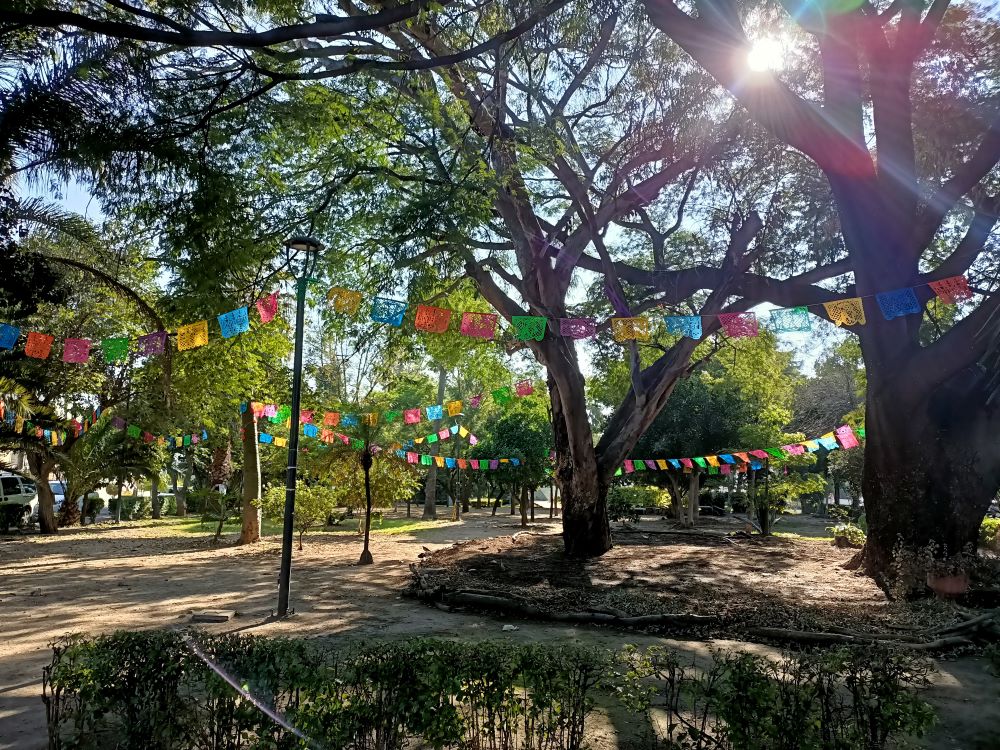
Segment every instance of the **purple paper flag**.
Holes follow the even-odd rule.
[[[168,335],[166,331],[158,331],[139,337],[137,341],[140,356],[152,356],[162,354],[164,351]]]

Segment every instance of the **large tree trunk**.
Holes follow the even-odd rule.
[[[55,464],[40,453],[29,451],[27,455],[27,462],[31,476],[35,479],[39,505],[38,517],[39,529],[42,534],[56,534],[58,529],[54,508],[54,495],[49,484],[49,480]]]
[[[700,473],[693,469],[689,477],[687,516],[685,522],[686,527],[694,527],[699,511]]]
[[[526,484],[521,486],[520,501],[520,523],[521,527],[528,527],[528,519],[527,506],[530,489]]]
[[[965,373],[948,387],[921,393],[897,379],[892,390],[869,386],[866,416],[866,433],[863,493],[869,535],[860,559],[868,573],[885,578],[897,543],[911,550],[933,545],[935,557],[953,556],[968,546],[975,548],[982,519],[1000,485],[1000,441],[996,440],[1000,423],[1000,405],[990,403],[982,386],[986,375],[977,370]]]
[[[425,483],[423,519],[436,519],[437,466],[435,461],[429,468]],[[438,395],[437,403],[443,405],[446,385],[446,372],[443,368],[439,370]],[[440,442],[431,443],[431,455],[438,456]],[[435,432],[441,429],[441,420],[435,420],[433,426]]]
[[[242,490],[241,531],[238,544],[254,543],[260,540],[260,518],[261,480],[257,425],[252,409],[248,408],[242,416],[243,485]]]

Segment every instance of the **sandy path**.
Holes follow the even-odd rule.
[[[502,621],[490,617],[447,613],[400,598],[399,591],[409,579],[408,565],[425,549],[436,550],[467,539],[510,535],[519,529],[514,518],[473,512],[460,524],[447,523],[405,534],[372,536],[373,567],[356,567],[361,544],[355,535],[307,536],[305,549],[293,557],[292,603],[298,614],[280,623],[267,621],[275,602],[279,546],[274,538],[250,547],[213,548],[200,536],[162,537],[162,530],[144,525],[68,532],[53,538],[30,536],[0,542],[0,750],[45,748],[45,710],[39,698],[41,669],[49,658],[49,642],[71,632],[94,634],[124,628],[187,626],[192,610],[233,608],[239,615],[227,624],[198,626],[210,632],[236,631],[291,635],[324,634],[348,638],[426,634],[474,639],[498,637],[550,641],[569,639],[616,648],[627,642],[645,645],[663,641],[694,655],[706,656],[709,646],[747,646],[732,642],[678,642],[610,630],[518,622],[518,633],[501,634]],[[995,732],[1000,726],[999,682],[987,674],[983,660],[965,659],[944,663],[931,697],[941,708],[942,724],[926,746],[970,750],[997,747]],[[533,531],[558,533],[558,527],[539,522]]]

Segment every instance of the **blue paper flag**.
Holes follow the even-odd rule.
[[[218,321],[221,331],[223,337],[228,339],[249,330],[249,316],[247,307],[241,307],[218,316]]]
[[[666,316],[664,319],[669,333],[688,337],[694,339],[701,339],[703,334],[702,327],[702,320],[700,316]]]
[[[456,460],[453,458],[445,458],[446,467],[449,468],[455,468],[456,466]]]
[[[241,402],[239,406],[239,413],[241,414],[246,413],[247,409],[248,411],[248,406],[247,402]]]
[[[358,416],[355,414],[342,414],[340,422],[342,426],[358,426]]]
[[[459,427],[456,423],[456,425],[452,425],[450,428],[450,431],[452,435],[457,434],[459,431]]]
[[[923,311],[912,287],[876,294],[877,301],[886,320],[890,320],[912,314],[919,314]]]
[[[13,348],[16,344],[20,336],[20,328],[5,323],[0,325],[0,349],[8,350]]]
[[[763,463],[759,461],[752,461],[751,464],[751,468],[754,470],[758,470],[762,468],[763,467]]]
[[[834,450],[838,448],[837,440],[834,438],[821,437],[816,439],[823,447],[829,450]]]
[[[796,332],[805,332],[811,330],[811,317],[807,306],[777,309],[770,311],[771,328],[777,333]]]
[[[319,433],[319,429],[317,425],[313,424],[305,424],[303,427],[303,432],[304,436],[308,437],[313,438],[317,437]]]
[[[683,467],[678,459],[668,459],[672,466],[676,469],[680,469]]]
[[[521,461],[517,458],[511,458],[511,463],[515,466],[519,466]]]
[[[443,409],[442,405],[434,405],[426,407],[426,412],[428,420],[437,420],[443,418]]]
[[[206,430],[203,430],[202,433],[201,438],[202,436],[202,440],[208,440],[208,434]]]
[[[389,298],[375,297],[372,304],[370,315],[372,321],[386,323],[398,327],[402,324],[404,314],[407,307],[407,303]]]
[[[259,433],[259,442],[267,444],[273,443],[273,436],[269,434],[265,433]]]

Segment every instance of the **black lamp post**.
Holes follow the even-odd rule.
[[[307,236],[296,236],[285,242],[286,264],[293,269],[298,265],[292,395],[286,479],[286,494],[284,512],[277,615],[280,619],[288,614],[290,589],[291,559],[294,532],[293,527],[296,488],[302,367],[305,301],[307,286],[311,276],[316,270],[319,252],[324,248],[319,241]]]

